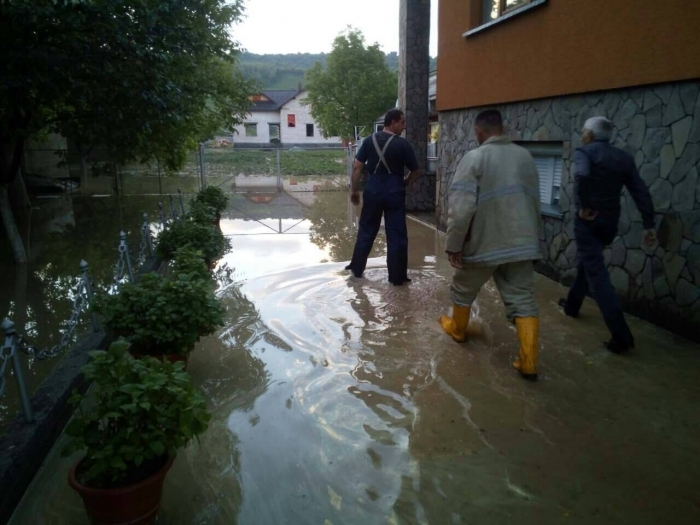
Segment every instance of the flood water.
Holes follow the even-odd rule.
[[[579,319],[566,318],[555,304],[566,290],[541,276],[536,281],[541,317],[540,382],[524,382],[510,366],[518,348],[514,328],[506,322],[497,292],[490,283],[478,298],[467,344],[457,344],[441,332],[436,318],[448,311],[451,270],[445,259],[442,233],[409,219],[409,285],[395,288],[386,281],[385,242],[381,233],[364,279],[351,278],[343,268],[352,253],[358,211],[344,192],[270,193],[233,194],[221,228],[233,241],[233,250],[222,262],[234,268],[233,281],[218,290],[227,307],[226,327],[198,344],[187,369],[206,394],[213,417],[208,431],[179,455],[166,480],[159,523],[271,525],[288,524],[556,524],[563,523],[700,524],[700,347],[637,319],[629,319],[639,346],[630,357],[615,356],[600,348],[608,333],[592,301],[587,301]],[[79,497],[67,486],[67,471],[79,457],[58,458],[59,441],[15,515],[11,524],[87,524]]]
[[[0,273],[3,282],[0,288],[0,319],[9,318],[15,323],[17,332],[38,348],[50,348],[60,343],[62,336],[67,330],[73,307],[73,301],[81,273],[80,264],[83,259],[89,264],[89,273],[96,290],[104,290],[114,283],[121,231],[127,232],[132,259],[140,252],[140,230],[144,213],[148,214],[154,231],[158,228],[158,202],[163,201],[167,213],[169,209],[168,196],[132,196],[120,198],[109,196],[72,197],[62,196],[38,200],[36,208],[18,217],[18,225],[28,251],[29,264],[13,264],[4,234],[0,238]],[[23,358],[28,388],[33,392],[60,361],[65,351],[55,358],[44,360]],[[0,400],[0,434],[4,431],[20,409],[15,380],[8,370],[6,396]],[[69,342],[73,343],[79,334],[92,329],[89,316],[85,311],[79,318],[79,324]]]

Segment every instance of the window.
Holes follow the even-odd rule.
[[[248,137],[257,137],[258,133],[257,132],[257,123],[246,123],[244,124],[245,132],[245,136]]]
[[[520,145],[526,148],[533,156],[539,175],[540,195],[541,209],[544,214],[553,214],[560,217],[559,203],[563,165],[562,152],[562,143],[543,143],[531,142],[529,143],[520,143]]]
[[[313,137],[314,135],[314,125],[312,124],[306,124],[306,136],[309,137]]]
[[[477,20],[474,26],[463,34],[463,37],[467,38],[513,18],[515,18],[532,10],[546,5],[549,0],[471,0],[474,4],[475,9],[481,6],[481,17]]]
[[[287,121],[288,127],[292,128],[295,127],[295,115],[293,114],[288,114],[287,117]]]
[[[531,0],[484,0],[484,6],[482,14],[482,22],[486,23],[490,22],[507,14],[524,5],[531,3]]]
[[[276,140],[279,141],[280,139],[280,124],[276,123],[270,123],[269,126],[269,131],[270,141]]]
[[[374,132],[376,133],[384,130],[384,126],[385,125],[377,123],[376,122]]]

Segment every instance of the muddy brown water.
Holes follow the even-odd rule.
[[[578,320],[566,318],[555,304],[565,289],[539,275],[536,284],[541,313],[540,381],[536,385],[521,380],[510,366],[517,350],[515,329],[505,321],[503,307],[492,282],[483,290],[474,309],[468,344],[457,344],[440,332],[437,318],[448,310],[451,270],[445,260],[442,235],[420,223],[409,220],[411,285],[396,288],[386,281],[384,238],[380,238],[364,279],[353,279],[342,269],[352,251],[357,210],[347,204],[346,192],[306,195],[297,208],[288,201],[258,199],[262,218],[256,222],[248,196],[236,196],[221,228],[232,237],[234,250],[222,261],[235,268],[232,281],[218,290],[227,307],[226,327],[198,344],[187,369],[207,396],[213,417],[208,431],[179,455],[166,481],[159,523],[272,525],[283,524],[556,524],[563,523],[700,524],[700,347],[645,322],[629,318],[639,346],[629,358],[612,355],[599,347],[608,334],[594,304],[588,300]],[[60,459],[54,449],[16,513],[11,524],[87,524],[79,498],[66,484],[67,471],[78,456]]]

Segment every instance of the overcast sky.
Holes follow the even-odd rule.
[[[349,25],[361,30],[369,44],[379,43],[385,54],[394,51],[398,52],[399,40],[399,0],[352,0],[344,2],[340,0],[245,0],[246,10],[246,18],[233,31],[234,37],[247,51],[260,54],[283,53],[312,53],[329,52],[335,37]],[[438,0],[431,0],[431,30],[430,53],[434,57],[437,53],[437,10]]]

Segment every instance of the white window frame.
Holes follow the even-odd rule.
[[[563,143],[548,143],[526,142],[519,144],[528,150],[532,155],[538,170],[539,178],[539,188],[541,208],[543,214],[561,217],[562,213],[559,207],[559,202],[562,189],[562,175],[564,166],[563,159]]]
[[[482,16],[477,25],[463,33],[462,37],[467,38],[488,29],[493,26],[507,21],[519,16],[531,10],[547,4],[549,0],[531,0],[527,3],[504,11],[499,10],[500,16],[494,19],[486,16],[488,12],[488,4],[491,3],[487,0],[470,0],[481,3]]]
[[[258,123],[253,123],[247,122],[245,123],[244,124],[244,128],[245,136],[247,137],[254,138],[258,137]],[[254,130],[254,134],[251,135],[247,132],[249,132],[249,128],[253,130]]]

